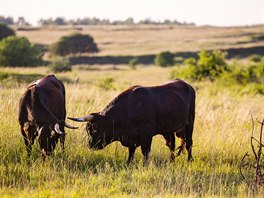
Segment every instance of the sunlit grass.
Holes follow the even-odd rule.
[[[99,151],[92,151],[88,149],[85,124],[68,121],[71,125],[80,126],[78,130],[66,130],[67,134],[64,154],[59,144],[54,153],[43,163],[38,146],[36,142],[31,156],[28,160],[17,120],[18,103],[20,97],[26,88],[26,84],[18,84],[14,82],[7,86],[1,84],[0,91],[0,196],[23,197],[107,197],[111,196],[118,197],[195,197],[199,196],[212,197],[216,196],[231,197],[261,197],[264,193],[263,188],[255,189],[243,181],[238,168],[239,162],[246,151],[250,151],[250,136],[251,126],[250,115],[262,120],[264,114],[263,103],[264,96],[258,95],[236,95],[227,89],[218,89],[214,84],[207,82],[197,83],[193,86],[197,89],[196,110],[196,118],[193,139],[194,143],[193,148],[194,163],[188,164],[186,155],[179,156],[173,164],[169,162],[169,150],[165,145],[165,140],[160,136],[154,136],[153,141],[149,167],[144,169],[140,148],[137,149],[134,162],[129,166],[125,163],[128,156],[128,149],[116,142]],[[86,70],[75,68],[72,72],[58,75],[59,78],[68,77],[73,83],[79,76],[79,84],[65,82],[66,89],[67,111],[67,116],[82,116],[102,110],[118,93],[132,85],[137,84],[150,86],[160,84],[168,80],[171,69],[154,67],[152,66],[131,71],[127,68],[120,70]],[[97,86],[99,80],[106,77],[114,78],[114,88],[107,91]],[[45,69],[34,68],[29,72],[47,74]],[[7,72],[20,72],[16,68]],[[175,144],[179,145],[179,139]]]

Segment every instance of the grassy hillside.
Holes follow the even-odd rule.
[[[17,31],[17,35],[29,38],[31,42],[46,45],[56,42],[61,36],[64,36],[74,32],[80,32],[84,34],[89,34],[94,37],[96,43],[97,43],[100,50],[99,56],[142,55],[156,54],[160,52],[168,50],[172,52],[188,52],[199,51],[202,49],[218,49],[241,48],[246,48],[259,46],[263,46],[263,38],[264,26],[234,27],[209,27],[211,26],[194,27],[159,25],[134,25],[130,26],[97,26],[81,27],[81,30],[68,27],[57,28],[55,27],[51,27],[33,31]]]

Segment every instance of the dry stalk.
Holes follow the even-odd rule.
[[[257,121],[260,125],[260,128],[259,139],[255,138],[254,135],[254,120],[252,115],[251,117],[252,125],[251,138],[251,142],[250,140],[252,152],[253,153],[254,159],[250,159],[250,155],[247,151],[241,160],[240,165],[239,163],[240,173],[241,175],[244,180],[246,180],[242,170],[245,169],[245,168],[254,170],[255,178],[255,183],[258,185],[264,185],[264,175],[262,172],[262,171],[264,168],[264,164],[260,164],[264,162],[263,161],[264,155],[262,151],[264,146],[263,141],[263,134],[264,122],[264,118],[261,122],[257,120]],[[247,158],[249,162],[245,162],[246,160]]]

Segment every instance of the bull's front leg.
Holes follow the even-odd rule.
[[[141,150],[144,157],[143,164],[143,166],[147,167],[149,164],[149,154],[151,150],[152,137],[152,133],[148,132],[144,132],[140,133],[141,146]]]
[[[66,134],[61,134],[59,140],[60,138],[60,142],[62,151],[64,151],[64,145]]]
[[[129,163],[134,159],[135,149],[136,151],[136,146],[130,146],[129,149],[129,154],[127,164],[131,164]]]
[[[28,136],[24,130],[22,126],[21,128],[21,132],[23,137],[27,152],[28,156],[30,156],[32,148],[31,142]]]

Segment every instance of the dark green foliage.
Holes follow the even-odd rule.
[[[97,46],[92,37],[88,35],[84,35],[77,33],[69,36],[65,36],[61,38],[58,42],[54,43],[51,48],[51,53],[55,55],[65,56],[70,54],[77,55],[75,54],[86,53],[94,53],[98,52],[98,50]]]
[[[71,71],[72,69],[72,67],[70,63],[67,59],[63,59],[61,60],[57,60],[53,62],[48,65],[49,68],[52,72],[57,73]]]
[[[9,36],[1,41],[0,44],[0,65],[3,66],[35,66],[41,63],[41,57],[42,55],[40,51],[37,46],[33,45],[29,42],[27,38],[23,37],[21,37]]]
[[[0,23],[0,41],[5,38],[9,36],[15,36],[15,31],[7,26],[6,24]]]
[[[138,65],[138,59],[136,58],[132,58],[134,59],[130,59],[128,64],[131,69],[135,70],[136,68],[137,63]]]
[[[162,52],[158,54],[157,54],[154,61],[156,65],[163,67],[171,66],[174,65],[174,56],[171,52],[167,51],[163,52]]]

